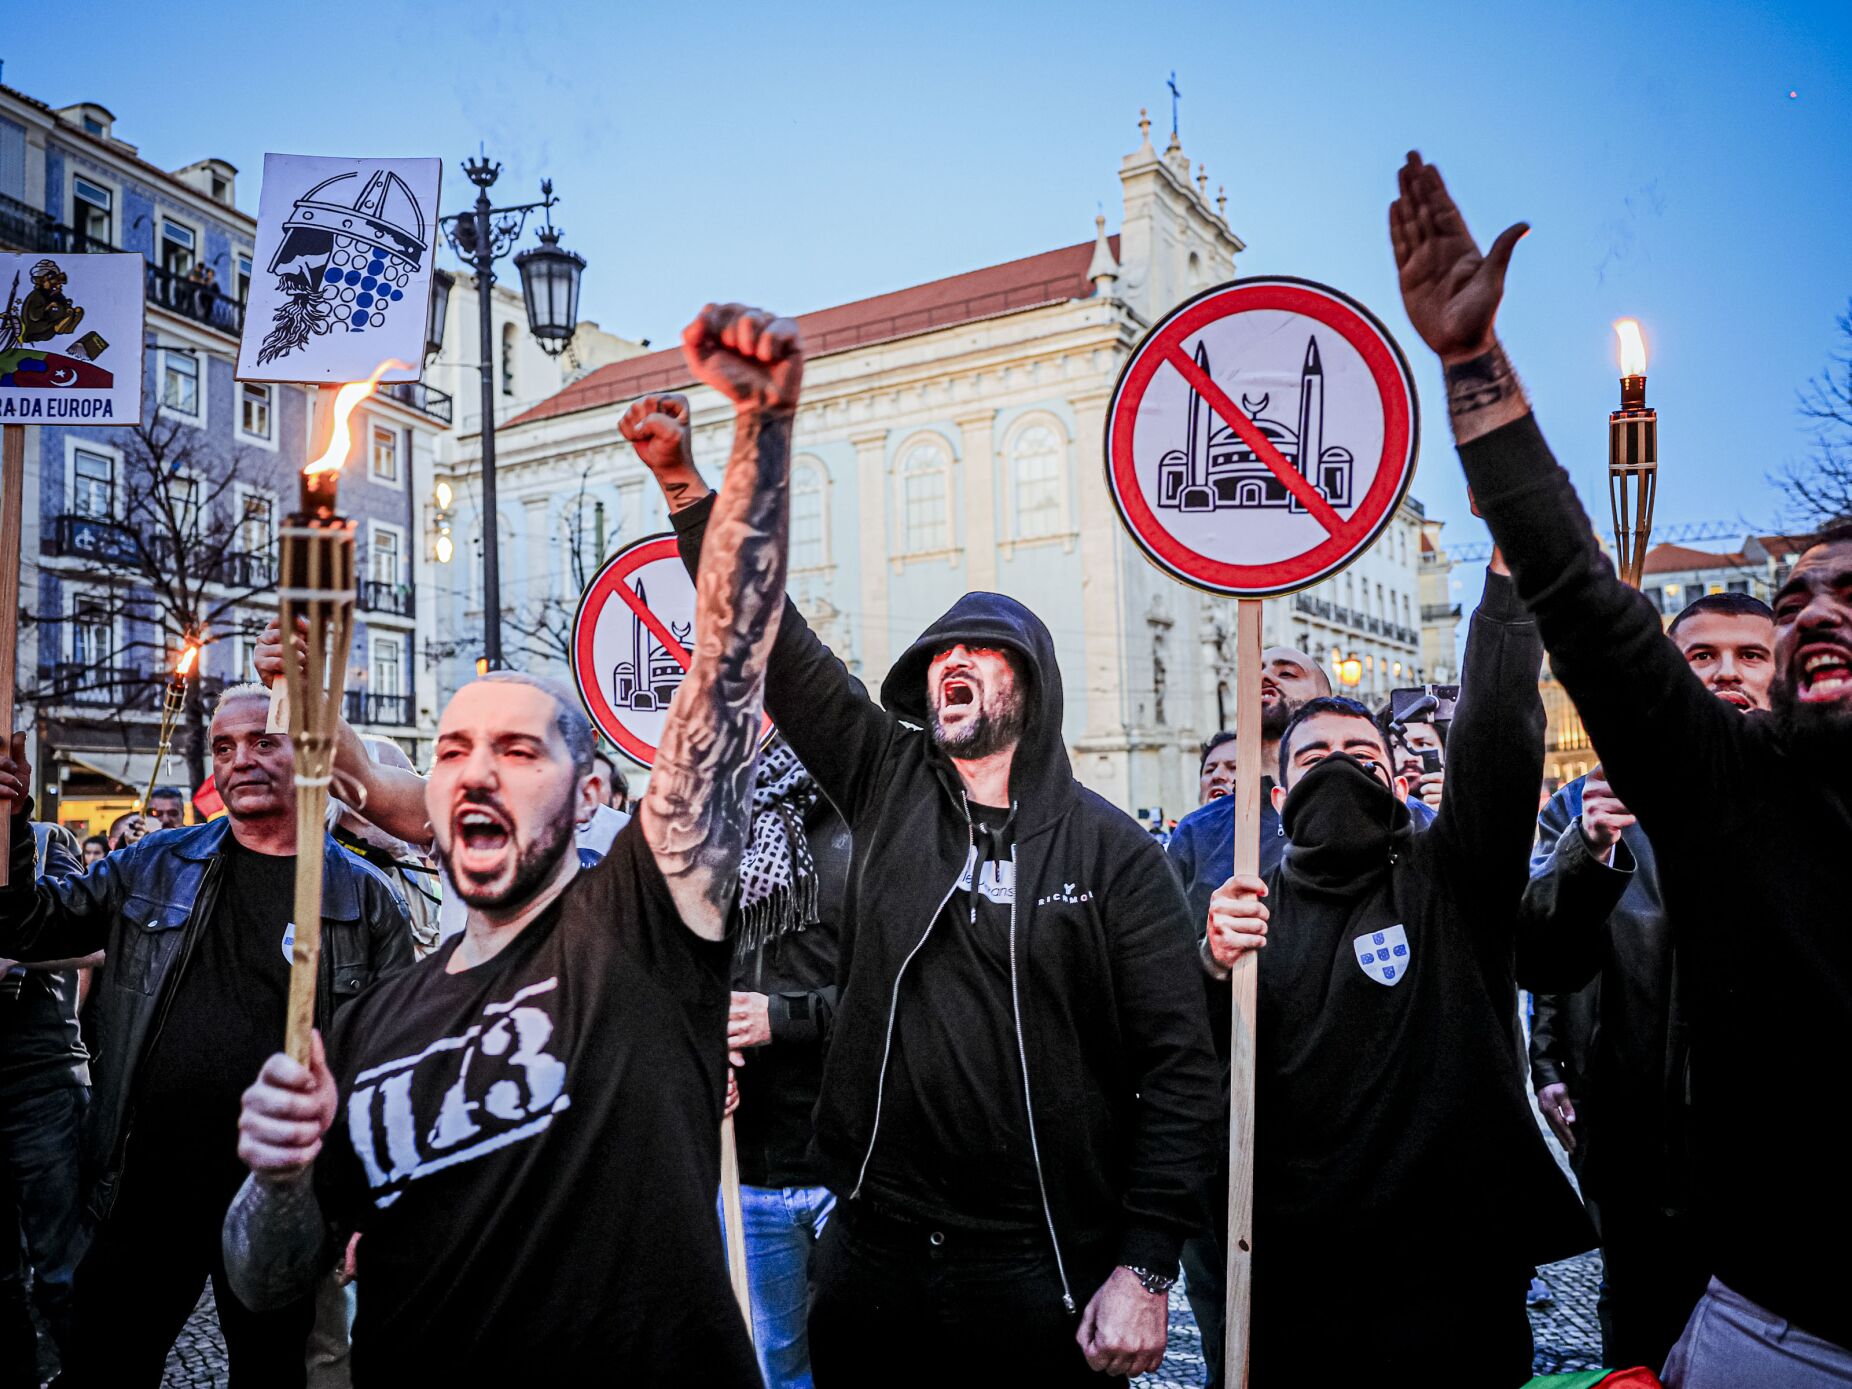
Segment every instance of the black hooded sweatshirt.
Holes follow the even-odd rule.
[[[875,1146],[891,1138],[879,1128],[897,1008],[934,1006],[907,986],[906,967],[934,931],[943,929],[976,840],[961,781],[928,734],[926,671],[935,649],[957,642],[1009,649],[1026,667],[1028,721],[1011,766],[1016,903],[1006,945],[1017,1026],[1015,1066],[986,1077],[937,1077],[945,1092],[965,1085],[968,1104],[986,1113],[1026,1113],[1039,1218],[1049,1231],[1070,1304],[1083,1304],[1095,1289],[1072,1284],[1070,1264],[1122,1263],[1174,1273],[1181,1242],[1204,1225],[1221,1096],[1187,907],[1159,846],[1133,819],[1075,781],[1062,738],[1062,685],[1051,636],[1041,620],[1008,596],[976,592],[963,597],[892,665],[879,706],[787,601],[767,672],[767,712],[852,828],[854,849],[837,970],[842,989],[814,1122],[823,1179],[843,1200],[855,1200]],[[685,561],[694,570],[711,502],[707,500],[673,515]]]
[[[1355,760],[1338,754],[1320,762],[1297,781],[1283,804],[1286,854],[1268,878],[1271,931],[1258,963],[1254,1313],[1256,1329],[1352,1314],[1325,1297],[1331,1268],[1401,1268],[1417,1287],[1476,1285],[1591,1248],[1594,1231],[1540,1136],[1511,1046],[1514,953],[1542,766],[1544,716],[1537,684],[1542,642],[1506,578],[1489,574],[1484,600],[1471,619],[1443,801],[1431,828],[1414,835],[1407,807]]]

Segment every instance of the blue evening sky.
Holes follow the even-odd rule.
[[[1660,521],[1775,520],[1780,502],[1764,475],[1806,449],[1794,392],[1824,364],[1852,286],[1852,7],[1843,3],[1466,5],[1097,3],[662,5],[381,0],[227,6],[175,0],[162,5],[109,5],[79,26],[19,25],[0,43],[5,82],[55,105],[93,98],[119,114],[117,132],[167,168],[217,154],[241,168],[240,203],[254,212],[264,151],[445,156],[445,210],[461,207],[467,187],[455,164],[481,142],[507,165],[498,194],[526,201],[544,174],[556,179],[567,244],[588,258],[583,311],[613,331],[665,344],[707,297],[806,311],[1089,238],[1098,206],[1118,229],[1118,159],[1137,144],[1137,108],[1150,106],[1159,145],[1171,115],[1165,77],[1177,71],[1184,150],[1229,191],[1229,219],[1249,246],[1239,269],[1327,280],[1378,309],[1415,363],[1425,408],[1425,458],[1414,489],[1458,543],[1480,536],[1447,445],[1439,372],[1402,317],[1384,225],[1397,163],[1412,145],[1442,166],[1482,243],[1519,217],[1535,226],[1515,261],[1502,332],[1553,440],[1605,529],[1605,413],[1617,399],[1611,320],[1639,316],[1652,349],[1649,398],[1662,411]]]

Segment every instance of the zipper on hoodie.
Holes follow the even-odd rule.
[[[867,1147],[858,1172],[856,1183],[848,1199],[855,1200],[860,1197],[867,1170],[876,1144],[883,1105],[885,1078],[891,1055],[891,1046],[900,988],[906,970],[928,939],[940,916],[962,879],[964,869],[963,865],[946,890],[928,922],[925,930],[904,959],[896,975],[891,995],[882,1060],[878,1076],[874,1118]],[[969,812],[968,803],[964,803],[968,842],[966,866],[975,850],[975,835]]]
[[[1013,839],[1009,852],[1017,891],[1012,892],[1008,941],[1012,1006],[1025,1102],[1025,1110],[1040,1198],[1062,1286],[1062,1299],[1065,1309],[1072,1315],[1076,1306],[1068,1281],[1060,1245],[1047,1194],[1036,1131],[1020,1008],[1016,949],[1017,897],[1022,883],[1017,871],[1017,849]]]

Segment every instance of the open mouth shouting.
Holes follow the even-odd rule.
[[[943,720],[956,710],[975,711],[978,701],[978,689],[974,681],[962,673],[948,673],[940,679],[940,715]]]
[[[472,801],[463,805],[452,818],[450,859],[456,870],[480,881],[495,879],[511,864],[510,852],[513,845],[512,824],[500,809],[484,802]]]
[[[1799,675],[1796,684],[1799,701],[1803,703],[1827,703],[1852,699],[1852,650],[1836,642],[1816,642],[1804,645],[1796,655],[1795,665]]]
[[[1713,688],[1713,693],[1720,699],[1742,710],[1751,710],[1754,706],[1748,694],[1739,688],[1730,687],[1728,688]]]

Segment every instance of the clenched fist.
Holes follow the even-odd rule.
[[[1242,957],[1265,946],[1269,912],[1259,899],[1267,895],[1266,885],[1259,877],[1236,875],[1228,880],[1212,894],[1208,921],[1206,943],[1216,965],[1227,971]]]
[[[739,410],[790,412],[797,407],[804,359],[796,323],[763,310],[736,304],[707,305],[683,332],[683,357],[696,378],[732,401]]]
[[[641,460],[655,476],[679,467],[692,467],[693,460],[689,445],[690,406],[687,397],[678,392],[642,396],[628,408],[619,425],[621,435],[634,446]]]

